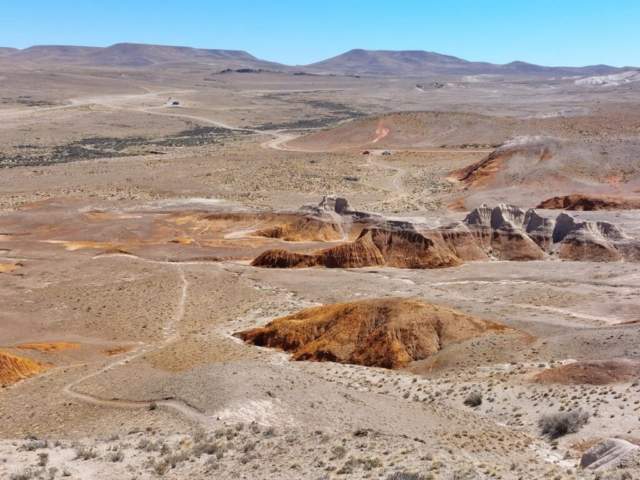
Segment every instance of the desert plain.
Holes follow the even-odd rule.
[[[402,70],[403,60],[384,52],[355,53],[315,65],[292,67],[261,61],[241,52],[205,54],[154,46],[120,45],[98,51],[46,46],[0,52],[0,478],[180,479],[184,478],[305,479],[502,479],[639,478],[640,462],[640,76],[637,71],[563,70],[465,65],[449,70],[429,56],[423,70]]]

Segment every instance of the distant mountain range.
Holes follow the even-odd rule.
[[[0,59],[4,64],[8,61],[23,62],[39,65],[48,64],[112,67],[141,67],[192,64],[209,65],[216,68],[241,68],[284,71],[300,71],[319,74],[401,76],[448,75],[476,75],[483,74],[537,76],[576,75],[580,76],[613,74],[633,69],[629,67],[618,68],[606,65],[597,65],[581,67],[548,67],[517,61],[502,65],[485,62],[474,62],[447,55],[424,51],[399,51],[354,49],[335,57],[307,65],[289,66],[259,59],[244,51],[211,49],[127,43],[121,43],[106,47],[58,46],[35,46],[23,49],[0,48]]]
[[[35,46],[19,50],[6,48],[0,49],[0,59],[39,64],[48,63],[54,63],[62,65],[71,65],[117,67],[145,67],[157,65],[206,64],[222,67],[245,67],[267,69],[281,69],[286,66],[280,64],[261,60],[244,51],[212,49],[200,49],[188,47],[125,43],[120,43],[107,47],[94,47],[49,45]]]
[[[626,69],[605,65],[599,65],[580,67],[548,67],[517,61],[502,65],[485,62],[474,62],[447,55],[424,51],[398,51],[354,49],[332,58],[306,66],[309,70],[346,74],[418,76],[427,74],[462,75],[493,74],[508,75],[600,75],[616,73]]]

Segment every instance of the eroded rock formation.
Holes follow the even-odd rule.
[[[444,244],[438,244],[431,239],[415,231],[384,228],[371,228],[363,230],[358,238],[354,241],[309,254],[301,254],[291,253],[284,250],[271,250],[263,253],[252,262],[253,266],[277,268],[321,266],[329,268],[353,268],[384,265],[401,268],[438,268],[458,265],[463,262]]]
[[[479,319],[449,308],[426,303],[418,299],[396,298],[383,298],[309,308],[294,314],[274,320],[265,326],[237,333],[238,337],[255,345],[281,349],[292,353],[295,360],[330,361],[388,368],[401,368],[414,361],[421,360],[437,353],[451,344],[492,333],[503,333],[513,331],[504,325]]]
[[[502,204],[493,208],[484,205],[471,211],[462,221],[433,229],[427,229],[408,222],[381,220],[377,217],[362,217],[358,222],[362,230],[355,241],[327,249],[310,253],[295,254],[280,250],[267,251],[254,260],[253,265],[274,268],[319,266],[335,268],[378,266],[382,265],[400,268],[439,268],[459,265],[463,262],[489,259],[515,261],[543,260],[552,256],[567,260],[584,261],[640,261],[640,242],[630,237],[615,225],[607,222],[581,221],[562,211],[556,218],[541,217],[533,208],[526,211],[515,206]]]

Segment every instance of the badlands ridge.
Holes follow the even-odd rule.
[[[353,242],[310,253],[300,253],[279,249],[265,251],[252,262],[253,266],[281,268],[323,266],[330,268],[348,268],[383,265],[400,268],[439,268],[459,265],[465,261],[492,260],[526,261],[554,258],[578,261],[640,261],[640,242],[628,236],[613,224],[607,222],[577,221],[567,213],[561,213],[554,218],[540,216],[534,209],[525,210],[509,205],[502,205],[492,208],[484,205],[471,211],[462,221],[432,229],[404,221],[394,221],[349,210],[345,200],[339,199],[340,208],[329,213],[329,218],[336,213],[340,215],[335,228],[350,229],[349,233],[359,232]],[[325,199],[321,205],[329,203]]]

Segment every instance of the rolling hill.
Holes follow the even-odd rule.
[[[508,75],[602,75],[615,73],[625,70],[607,65],[598,65],[582,67],[553,67],[543,66],[517,61],[502,65],[483,62],[468,61],[457,57],[426,51],[399,51],[354,49],[332,58],[308,65],[307,69],[318,72],[340,74],[415,76],[434,74],[447,75],[470,75],[485,74]]]
[[[15,49],[7,51],[4,58],[17,62],[38,63],[53,63],[75,65],[109,67],[147,67],[157,65],[180,64],[204,64],[219,67],[276,69],[280,70],[288,68],[283,65],[258,59],[247,52],[237,50],[201,49],[188,47],[155,45],[130,43],[120,43],[105,47],[64,46],[54,45],[44,45],[34,46],[20,50]]]

